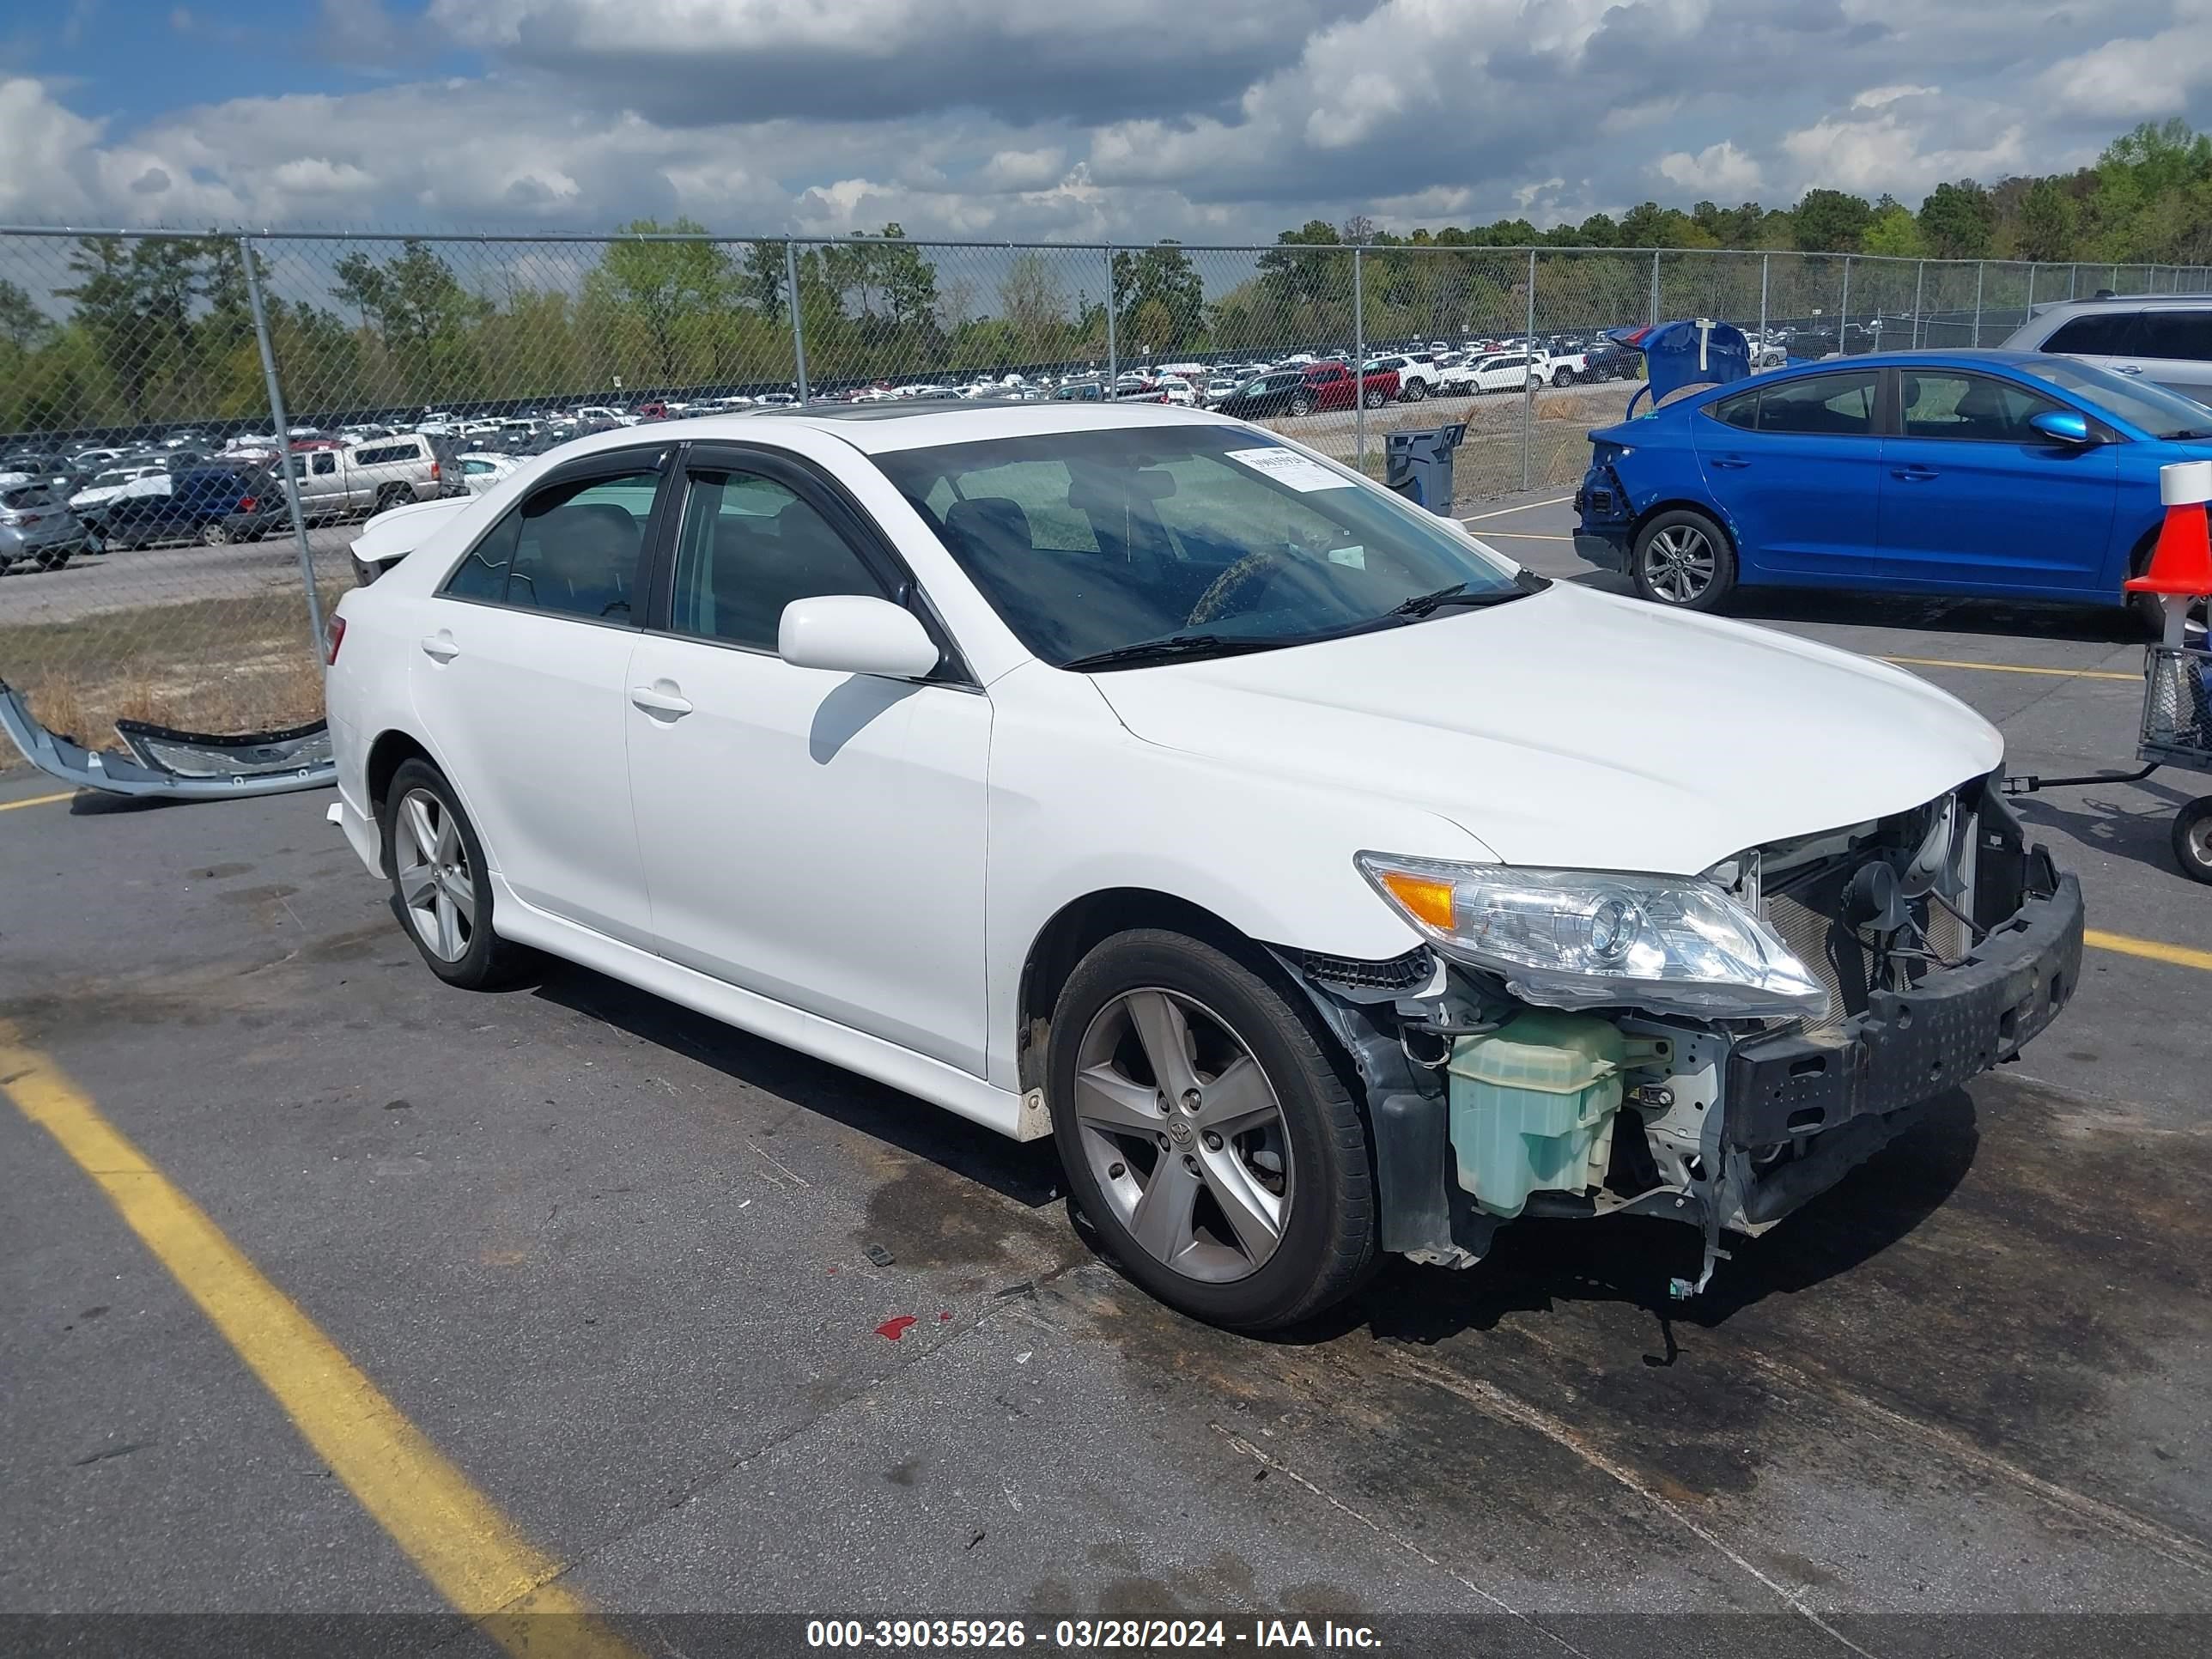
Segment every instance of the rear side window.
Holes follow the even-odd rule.
[[[2212,363],[2212,308],[2199,310],[2154,310],[2142,314],[2141,356]]]
[[[1877,376],[1874,370],[1816,375],[1762,388],[1756,427],[1762,433],[1801,435],[1869,435],[1873,433]]]
[[[1753,391],[1719,400],[1707,406],[1706,414],[1729,426],[1747,430],[1755,428],[1759,392]]]
[[[505,517],[473,547],[441,590],[447,595],[627,625],[631,622],[641,550],[659,476],[646,471],[615,478],[575,481],[539,491]]]
[[[2127,356],[2141,349],[2136,340],[2142,313],[2130,311],[2101,311],[2076,316],[2057,327],[2039,349],[2045,352],[2093,356]]]

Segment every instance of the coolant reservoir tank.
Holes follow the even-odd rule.
[[[1627,1038],[1611,1023],[1590,1015],[1534,1010],[1518,1015],[1493,1033],[1460,1037],[1449,1061],[1450,1134],[1460,1183],[1487,1212],[1510,1217],[1520,1214],[1532,1190],[1580,1191],[1602,1182],[1614,1118],[1624,1097],[1623,1068],[1645,1057],[1656,1045]]]

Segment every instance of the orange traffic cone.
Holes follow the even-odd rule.
[[[2160,474],[2160,493],[2166,512],[2158,542],[2145,573],[2124,583],[2126,591],[2184,598],[2212,595],[2212,531],[2208,531],[2207,501],[2212,499],[2212,461],[2191,461],[2161,466]]]

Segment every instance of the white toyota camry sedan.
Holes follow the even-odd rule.
[[[1960,703],[1904,672],[1773,632],[1654,608],[1528,573],[1444,520],[1284,438],[1226,417],[1156,406],[914,402],[685,419],[580,439],[478,496],[410,507],[370,523],[331,630],[328,696],[343,830],[441,980],[488,988],[532,950],[566,958],[881,1080],[1013,1138],[1054,1137],[1076,1204],[1130,1278],[1191,1315],[1244,1329],[1294,1322],[1348,1295],[1384,1254],[1466,1267],[1514,1218],[1658,1214],[1689,1223],[1680,1295],[1702,1288],[1729,1233],[1759,1234],[1891,1139],[1936,1095],[2017,1052],[2071,995],[2081,952],[2081,896],[2005,807],[2000,737]]]

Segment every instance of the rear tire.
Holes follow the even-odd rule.
[[[1072,1196],[1105,1250],[1132,1281],[1164,1303],[1201,1321],[1237,1330],[1267,1330],[1304,1321],[1356,1291],[1378,1261],[1376,1201],[1364,1121],[1316,1018],[1261,970],[1212,945],[1171,931],[1139,928],[1108,938],[1079,963],[1057,1000],[1048,1044],[1047,1094]]]
[[[1310,397],[1301,395],[1292,398],[1289,405],[1289,413],[1295,416],[1303,416],[1310,415],[1314,411],[1314,403]]]
[[[2172,831],[2172,846],[2178,866],[2185,875],[2197,882],[2212,884],[2212,797],[2203,797],[2187,803],[2176,815]]]
[[[402,763],[391,780],[380,817],[386,874],[392,884],[394,908],[430,970],[445,982],[464,988],[488,990],[510,980],[526,958],[525,949],[499,939],[493,927],[493,893],[482,845],[449,782],[434,765],[416,758]]]
[[[1417,380],[1405,384],[1401,392],[1401,402],[1416,403],[1423,400],[1426,394],[1425,386]]]
[[[413,492],[404,485],[388,484],[378,489],[371,512],[373,516],[414,500]]]
[[[1736,560],[1725,532],[1711,517],[1693,509],[1680,508],[1657,514],[1638,532],[1632,545],[1629,570],[1638,594],[1647,601],[1670,608],[1703,612],[1713,610],[1736,585]]]
[[[1370,410],[1381,409],[1388,400],[1384,393],[1379,389],[1368,389],[1364,398],[1364,406]]]
[[[1571,386],[1575,384],[1577,377],[1573,369],[1570,367],[1563,367],[1557,373],[1553,380],[1554,386],[1562,388]]]
[[[33,562],[36,568],[40,571],[58,571],[66,567],[71,556],[71,553],[65,552],[58,554],[44,554],[37,556]]]
[[[235,538],[228,526],[220,520],[211,520],[203,526],[200,532],[200,539],[204,544],[213,546],[229,545]]]

